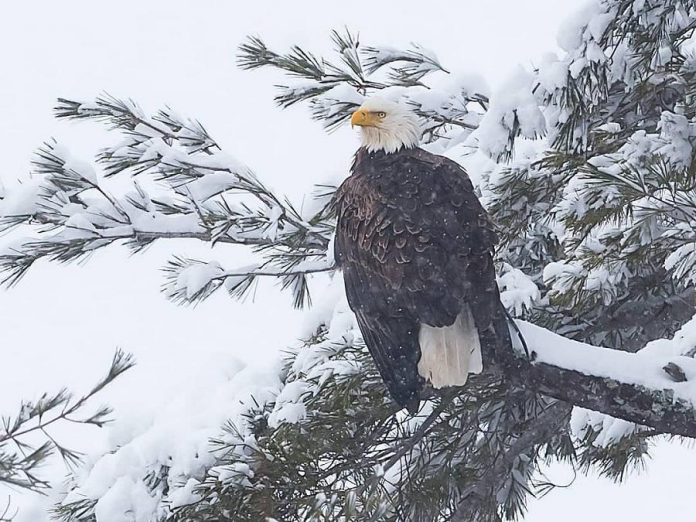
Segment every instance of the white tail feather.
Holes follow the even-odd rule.
[[[441,388],[449,386],[461,386],[466,383],[469,373],[479,373],[483,370],[480,342],[478,332],[469,306],[465,306],[453,324],[446,327],[434,327],[421,323],[419,341],[421,352],[421,358],[418,365],[419,374],[432,384],[433,388]]]

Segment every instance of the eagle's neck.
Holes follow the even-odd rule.
[[[419,122],[416,116],[409,112],[395,114],[390,116],[390,120],[377,127],[373,126],[366,126],[361,128],[362,133],[362,146],[369,152],[378,152],[393,153],[403,149],[409,149],[417,146],[420,140],[422,133]]]
[[[367,165],[379,164],[382,161],[389,159],[395,158],[407,152],[407,149],[401,149],[393,153],[388,153],[382,150],[371,151],[364,147],[360,147],[355,154],[351,170],[352,174],[368,173],[374,170]],[[379,168],[377,170],[373,172],[379,172]]]

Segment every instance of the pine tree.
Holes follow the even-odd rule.
[[[349,30],[332,32],[335,57],[320,57],[296,45],[284,54],[268,48],[261,38],[251,37],[239,50],[241,68],[273,67],[289,77],[275,99],[282,108],[303,102],[328,130],[342,124],[366,96],[379,91],[413,107],[424,122],[423,146],[435,152],[459,155],[480,176],[479,192],[501,230],[502,241],[497,254],[503,301],[516,316],[530,353],[520,349],[473,377],[465,387],[430,396],[417,416],[408,416],[389,401],[343,299],[333,299],[310,338],[287,354],[277,390],[247,399],[243,417],[225,425],[210,447],[211,460],[201,472],[187,474],[162,462],[149,462],[139,483],[152,501],[152,519],[174,521],[342,520],[495,521],[522,517],[528,497],[554,488],[538,471],[543,464],[554,459],[620,479],[645,457],[653,439],[667,435],[696,437],[696,418],[687,382],[696,367],[694,289],[696,201],[693,146],[696,55],[691,52],[696,4],[684,1],[600,0],[562,32],[563,56],[546,58],[535,70],[520,70],[494,94],[477,78],[452,75],[432,52],[415,45],[404,50],[366,46]],[[198,302],[224,287],[235,298],[247,294],[259,278],[277,278],[299,307],[308,301],[308,277],[334,271],[330,248],[334,218],[329,204],[333,187],[317,187],[315,211],[307,215],[268,189],[250,169],[224,153],[200,123],[164,109],[149,117],[135,102],[105,95],[89,102],[59,99],[57,117],[102,121],[123,135],[123,141],[97,155],[103,177],[90,164],[74,160],[65,148],[51,140],[37,152],[35,180],[13,212],[2,215],[2,227],[40,226],[41,238],[22,242],[0,257],[7,283],[14,285],[39,258],[70,262],[121,240],[138,252],[157,239],[189,238],[248,246],[258,254],[259,263],[241,268],[175,256],[166,268],[165,294],[177,303]],[[76,476],[71,494],[55,507],[58,520],[94,521],[99,499],[85,494]],[[118,177],[131,188],[118,192],[110,177]],[[332,286],[341,288],[340,274],[332,274]]]

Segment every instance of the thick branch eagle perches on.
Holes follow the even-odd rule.
[[[482,353],[492,353],[511,346],[505,311],[500,301],[493,263],[493,251],[496,240],[493,225],[477,197],[472,184],[463,168],[448,158],[430,153],[418,147],[421,131],[417,115],[398,103],[375,97],[367,100],[352,116],[351,123],[362,128],[362,144],[355,156],[350,175],[338,189],[335,202],[338,217],[335,244],[335,259],[343,272],[348,302],[355,315],[366,344],[386,385],[395,401],[413,413],[418,410],[421,391],[427,383],[436,388],[465,385],[469,374],[482,372]]]

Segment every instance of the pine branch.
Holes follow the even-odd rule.
[[[394,85],[411,86],[422,86],[421,80],[430,73],[438,71],[449,73],[439,62],[434,53],[418,45],[414,44],[411,49],[403,50],[386,47],[367,47],[363,52],[367,69],[371,74],[388,65],[393,66],[387,75]]]
[[[677,399],[673,389],[667,388],[658,390],[605,377],[587,375],[578,371],[557,367],[543,363],[537,363],[520,370],[519,384],[543,394],[577,406],[604,413],[610,416],[653,428],[659,432],[696,438],[696,413],[692,404],[684,400]]]
[[[109,123],[112,128],[135,132],[139,126],[145,127],[156,135],[175,140],[176,136],[166,125],[161,125],[146,117],[143,111],[134,100],[121,100],[107,93],[96,98],[93,102],[80,101],[58,98],[58,103],[54,109],[54,113],[57,118],[73,119],[77,120],[88,119]]]
[[[58,109],[59,117],[105,121],[126,134],[126,140],[115,147],[101,152],[96,160],[104,166],[107,178],[128,171],[137,178],[130,180],[132,190],[123,194],[109,191],[93,166],[72,157],[66,149],[54,141],[47,142],[37,153],[34,163],[39,179],[34,209],[2,215],[0,226],[4,229],[25,225],[47,225],[38,229],[38,237],[13,245],[0,255],[0,271],[6,284],[16,284],[37,260],[44,258],[65,262],[86,258],[96,250],[123,241],[135,251],[142,250],[158,239],[191,239],[249,246],[262,253],[271,252],[274,257],[292,259],[291,252],[304,252],[306,256],[321,256],[327,247],[332,229],[331,221],[323,211],[307,220],[286,200],[267,188],[249,168],[222,153],[199,122],[184,118],[166,108],[150,118],[132,101],[124,101],[105,95],[90,103],[61,99]],[[290,272],[283,280],[283,285],[293,287],[297,306],[302,305],[307,294],[305,278]]]
[[[590,346],[567,340],[560,336],[525,323],[518,323],[535,359],[530,361],[522,354],[508,354],[503,370],[512,383],[523,388],[581,407],[652,428],[659,432],[696,438],[696,410],[690,401],[680,396],[680,383],[673,382],[668,374],[664,372],[663,385],[648,384],[640,380],[642,375],[661,371],[659,363],[640,354]],[[599,374],[585,368],[587,361],[605,361]],[[687,364],[696,367],[696,361],[681,356],[676,363],[681,366]]]
[[[345,123],[366,96],[390,87],[398,87],[403,94],[403,98],[425,121],[424,141],[431,144],[440,140],[445,147],[450,143],[460,143],[477,127],[482,115],[488,108],[488,93],[478,91],[481,82],[471,85],[467,82],[452,86],[446,90],[434,90],[426,84],[426,79],[434,72],[449,74],[432,52],[415,44],[406,50],[362,46],[357,35],[346,29],[341,32],[335,30],[330,33],[337,60],[317,56],[295,45],[286,55],[269,49],[259,37],[251,37],[240,46],[238,64],[245,69],[264,67],[275,68],[290,76],[304,81],[278,86],[279,92],[274,100],[283,108],[302,102],[308,102],[314,119],[320,121],[330,131]],[[477,105],[481,111],[476,111],[473,105]],[[386,70],[386,82],[382,79]],[[423,92],[423,86],[431,92]]]
[[[78,464],[81,458],[80,454],[57,441],[48,430],[56,424],[67,422],[102,427],[110,421],[109,417],[112,411],[109,407],[103,406],[86,415],[82,413],[91,399],[102,390],[134,365],[133,357],[119,350],[115,354],[107,373],[85,395],[75,398],[65,388],[52,395],[44,394],[36,402],[23,402],[17,414],[13,417],[3,417],[0,432],[0,481],[16,487],[41,492],[50,486],[47,482],[38,477],[37,470],[56,450],[66,463],[72,466]],[[24,441],[32,434],[37,434],[46,441],[38,445]],[[9,449],[12,444],[16,449]]]
[[[643,327],[647,328],[656,325],[658,330],[663,330],[658,326],[676,321],[683,323],[696,314],[696,289],[689,287],[682,291],[666,297],[656,296],[648,298],[639,303],[624,302],[617,306],[611,308],[596,322],[588,330],[592,332],[599,332],[636,327]]]
[[[230,270],[225,270],[216,262],[208,262],[178,257],[174,257],[164,269],[166,276],[163,291],[168,298],[177,303],[194,304],[207,298],[223,285],[231,295],[237,298],[244,298],[259,278],[273,278],[281,280],[284,288],[296,284],[295,280],[306,281],[307,275],[334,271],[335,267],[328,262],[324,256],[314,260],[311,256],[301,256],[297,263],[278,267],[271,261]],[[307,283],[300,283],[300,286],[293,286],[293,293],[296,307],[301,307],[306,297],[304,287]]]
[[[473,520],[478,520],[480,515],[486,512],[486,505],[490,504],[501,486],[500,478],[508,475],[519,457],[542,445],[559,431],[568,421],[571,409],[566,403],[556,402],[545,409],[542,413],[535,417],[519,436],[511,439],[510,443],[495,458],[493,465],[484,470],[480,476],[461,492],[456,502],[456,508],[449,520],[453,522],[469,522]]]

